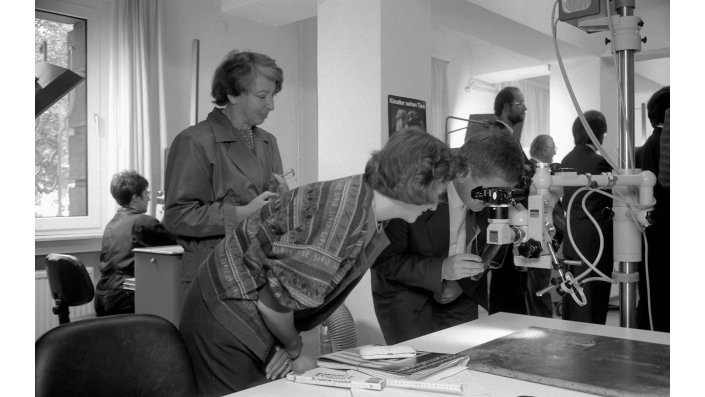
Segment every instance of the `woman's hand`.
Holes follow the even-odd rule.
[[[270,380],[278,379],[287,375],[292,369],[292,365],[286,353],[286,351],[278,346],[276,346],[274,355],[267,364],[265,368],[266,378]]]
[[[240,207],[240,212],[242,212],[238,215],[242,218],[248,217],[259,209],[266,204],[268,204],[270,198],[278,196],[278,194],[267,191],[265,191],[253,199],[251,202],[244,206]]]
[[[290,190],[285,178],[281,175],[272,172],[272,177],[274,180],[270,180],[269,191],[275,192],[281,194],[288,192]]]
[[[298,373],[302,373],[309,370],[318,367],[315,361],[312,357],[302,354],[298,358],[291,363],[291,371]]]
[[[268,204],[270,198],[279,196],[277,194],[269,191],[265,191],[253,199],[247,206],[251,207],[253,213],[266,204]]]

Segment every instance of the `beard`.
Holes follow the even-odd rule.
[[[524,121],[525,117],[525,113],[521,112],[523,113],[513,113],[508,116],[508,120],[514,125],[519,123],[520,122]]]

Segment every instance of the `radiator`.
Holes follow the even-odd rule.
[[[39,271],[35,271],[35,340],[49,330],[59,325],[58,316],[52,313],[52,309],[55,304],[50,291],[49,284],[46,271],[43,270]],[[88,303],[80,306],[69,307],[70,315],[70,320],[83,316],[95,316],[94,304],[92,301]],[[86,269],[93,280],[93,267],[87,267]]]

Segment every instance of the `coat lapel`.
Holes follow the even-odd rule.
[[[266,190],[266,182],[265,171],[263,167],[247,145],[243,137],[238,137],[239,139],[230,143],[227,151],[227,155],[229,158],[242,172],[251,182],[256,189],[258,194],[262,193],[262,191]],[[233,132],[239,134],[239,132],[233,130]]]
[[[216,109],[208,115],[208,120],[214,132],[216,142],[225,144],[226,149],[226,155],[232,162],[251,182],[258,194],[267,189],[266,183],[268,179],[264,166],[250,150],[244,138],[232,125],[228,119],[220,109]],[[265,151],[261,144],[258,145],[258,140],[255,138],[256,151]]]
[[[258,158],[254,156],[259,163],[259,170],[266,170],[266,164],[271,164],[272,160],[269,158],[272,151],[268,149],[270,144],[267,138],[261,131],[258,127],[255,127],[254,132],[255,153],[259,154]],[[269,174],[265,176],[269,179]]]
[[[428,211],[421,216],[425,217],[426,225],[424,229],[434,251],[447,253],[449,245],[449,235],[450,233],[448,224],[449,212],[449,208],[447,203],[439,203],[436,211]]]

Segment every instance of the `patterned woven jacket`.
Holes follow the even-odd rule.
[[[237,225],[216,247],[200,267],[197,277],[204,299],[210,310],[226,329],[264,361],[277,341],[266,327],[256,307],[257,300],[267,297],[277,305],[294,311],[297,330],[309,330],[323,321],[340,305],[388,243],[384,232],[376,233],[374,217],[371,210],[373,191],[363,180],[362,174],[336,180],[314,183],[297,188],[271,201],[257,212]]]

